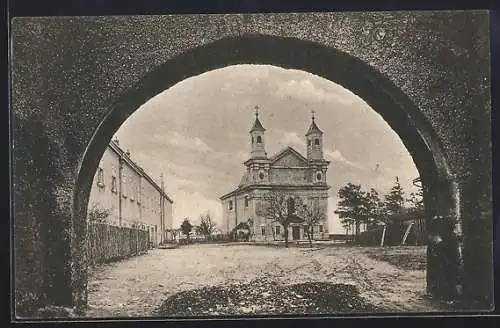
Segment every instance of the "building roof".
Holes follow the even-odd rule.
[[[285,184],[278,184],[272,183],[264,184],[260,183],[258,184],[251,184],[240,186],[236,188],[232,191],[221,196],[219,199],[223,200],[233,196],[241,195],[242,194],[255,189],[266,190],[283,190],[288,191],[308,189],[309,190],[329,190],[332,186],[321,184],[322,185],[306,184],[295,185]]]
[[[314,119],[313,119],[309,128],[307,132],[306,131],[306,136],[310,135],[311,134],[316,133],[323,134],[323,133],[316,124]]]
[[[138,174],[143,177],[165,198],[171,203],[173,203],[173,201],[157,183],[153,179],[147,172],[130,158],[129,152],[124,152],[116,141],[110,140],[109,147],[130,165],[131,168]]]
[[[286,155],[286,154],[290,153],[294,155],[304,162],[307,162],[307,159],[301,154],[296,150],[290,146],[287,146],[274,155],[270,158],[271,164],[275,162]]]
[[[256,115],[256,118],[252,128],[251,127],[250,133],[256,131],[266,131],[264,127],[262,125],[258,117],[258,115]]]

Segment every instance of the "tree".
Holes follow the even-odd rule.
[[[410,198],[406,200],[409,204],[409,211],[410,215],[420,217],[422,217],[424,214],[423,189],[422,186],[418,186],[418,190],[415,192],[410,193]]]
[[[395,184],[390,190],[389,194],[385,195],[385,200],[384,205],[385,213],[384,213],[389,221],[393,221],[404,212],[404,201],[405,203],[404,192],[402,186],[400,185],[398,177],[396,177]]]
[[[110,214],[110,210],[106,209],[105,209],[94,203],[91,208],[91,209],[87,211],[87,216],[89,224],[90,223],[105,223]]]
[[[366,193],[361,190],[361,185],[357,185],[350,183],[341,188],[338,193],[339,198],[338,207],[335,213],[339,215],[342,225],[345,227],[355,225],[355,232],[356,240],[359,236],[361,223],[367,223],[369,218],[373,216],[370,212],[370,208],[371,206],[369,198]]]
[[[181,228],[182,233],[186,235],[187,240],[189,241],[190,237],[189,234],[191,232],[192,228],[193,227],[191,223],[190,223],[188,218],[185,218],[181,225],[180,230]]]
[[[371,188],[370,191],[365,193],[364,195],[366,199],[367,213],[368,211],[367,227],[371,228],[375,227],[379,222],[384,221],[385,216],[385,206],[384,202],[380,199],[379,194],[374,188]]]
[[[216,227],[216,223],[212,221],[211,215],[207,212],[206,214],[200,216],[200,220],[201,222],[197,229],[199,233],[203,235],[207,240],[210,240],[212,235],[214,232]]]
[[[285,243],[285,247],[288,247],[288,228],[291,223],[303,221],[298,217],[296,213],[300,210],[302,203],[300,199],[296,199],[293,195],[285,192],[273,191],[264,197],[267,202],[265,210],[265,217],[271,221],[271,223],[277,222],[283,226],[284,231]]]
[[[318,224],[326,221],[326,217],[325,213],[321,207],[320,208],[319,202],[314,202],[311,206],[303,205],[303,208],[301,210],[301,215],[304,219],[304,223],[306,224],[307,230],[307,235],[310,247],[312,247],[313,231],[313,227]]]

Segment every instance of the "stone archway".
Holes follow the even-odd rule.
[[[244,37],[224,39],[193,49],[169,60],[147,75],[135,86],[127,90],[113,106],[109,113],[99,126],[87,148],[81,164],[74,195],[73,219],[74,229],[73,239],[74,245],[81,245],[73,248],[73,261],[78,261],[79,265],[75,266],[74,277],[75,286],[85,286],[85,260],[82,251],[85,247],[85,218],[91,183],[100,158],[112,136],[126,119],[146,101],[183,79],[215,69],[234,64],[268,64],[288,68],[304,70],[340,84],[358,95],[380,114],[399,136],[412,156],[421,176],[425,191],[426,217],[430,218],[436,215],[451,217],[458,221],[458,194],[439,140],[428,121],[410,99],[388,79],[364,62],[335,49],[325,47],[316,43],[287,38],[263,36],[248,36]],[[439,270],[430,264],[428,268],[428,287],[434,286],[439,278]],[[79,295],[76,300],[85,301],[85,290],[74,290]]]
[[[442,214],[459,218],[463,232],[464,293],[480,309],[491,309],[493,302],[493,258],[492,253],[490,83],[489,24],[487,11],[449,12],[326,13],[100,17],[18,18],[12,21],[12,104],[14,252],[16,314],[29,313],[31,308],[45,304],[68,305],[84,305],[86,301],[85,229],[84,220],[92,175],[111,136],[133,111],[153,96],[187,77],[232,64],[254,63],[301,69],[341,84],[362,98],[381,114],[401,138],[413,157],[426,188],[427,216]]]

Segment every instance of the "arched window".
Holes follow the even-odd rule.
[[[104,171],[102,167],[100,167],[98,168],[97,185],[100,187],[104,187]]]
[[[295,201],[292,197],[288,199],[287,204],[288,215],[294,214],[295,210]]]
[[[246,208],[247,207],[249,206],[249,197],[247,196],[245,196],[245,204],[244,202]]]
[[[262,137],[261,136],[257,136],[257,143],[262,143]]]
[[[319,139],[315,139],[314,143],[315,141],[315,145],[320,145],[320,140]]]

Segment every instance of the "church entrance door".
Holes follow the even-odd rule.
[[[293,226],[292,229],[292,239],[295,240],[299,240],[300,238],[300,227],[298,226]]]

